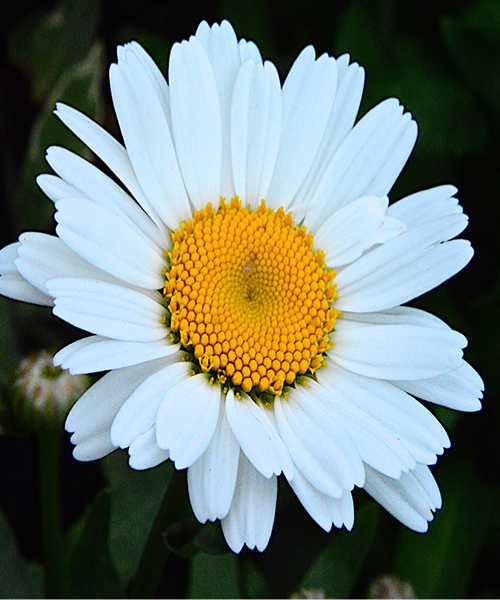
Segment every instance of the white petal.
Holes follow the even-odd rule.
[[[123,146],[95,122],[75,109],[57,102],[55,113],[67,127],[85,143],[116,175],[123,183],[151,218],[158,224],[163,223],[144,193],[138,181],[133,169],[127,152]]]
[[[142,434],[155,424],[158,408],[160,404],[167,394],[176,393],[171,390],[188,378],[190,367],[188,362],[180,362],[181,354],[165,358],[166,366],[145,380],[129,397],[124,403],[113,422],[111,429],[111,439],[113,444],[122,448],[128,447],[135,438]]]
[[[273,177],[266,199],[267,203],[274,208],[282,206],[286,209],[291,203],[313,163],[321,143],[333,104],[337,82],[337,68],[335,60],[325,54],[315,61],[315,52],[310,45],[302,51],[292,67],[284,83],[282,91],[283,101],[283,121],[281,139]]]
[[[337,59],[338,82],[333,105],[320,147],[313,164],[304,182],[294,200],[294,205],[308,202],[310,197],[316,189],[330,161],[338,148],[352,128],[360,105],[364,83],[364,69],[356,63],[349,64],[349,55],[343,55]]]
[[[460,214],[434,220],[400,235],[369,252],[343,270],[336,279],[339,295],[336,307],[343,311],[368,312],[390,308],[408,301],[432,289],[462,269],[472,259],[473,251],[469,242],[462,240],[454,240],[444,243],[439,242],[449,239],[461,231],[466,223],[466,217]]]
[[[418,532],[425,532],[428,528],[428,522],[434,518],[433,511],[437,508],[431,501],[427,491],[413,471],[402,475],[400,480],[393,479],[379,473],[367,466],[367,480],[365,486],[365,490],[390,513],[402,523],[408,527]]]
[[[404,471],[414,468],[416,463],[414,458],[401,439],[392,429],[388,428],[372,415],[366,412],[350,401],[349,388],[344,389],[342,376],[336,377],[339,368],[334,365],[329,365],[317,374],[319,385],[313,385],[312,390],[316,401],[329,403],[335,411],[337,420],[353,441],[362,460],[367,464],[392,477],[397,477]]]
[[[340,529],[344,523],[349,530],[352,525],[351,520],[349,515],[344,521],[344,504],[346,504],[344,497],[350,496],[352,501],[351,492],[346,491],[340,499],[330,497],[320,492],[310,484],[306,478],[297,470],[294,478],[290,483],[293,490],[304,507],[310,515],[325,531],[329,532],[333,523]]]
[[[240,398],[236,398],[231,389],[227,394],[226,405],[226,413],[229,424],[241,448],[254,467],[267,478],[284,473],[289,479],[293,478],[294,468],[289,455],[270,419],[265,408],[255,402],[247,394],[242,393]]]
[[[169,458],[169,452],[159,448],[156,441],[155,427],[152,427],[146,431],[131,442],[129,449],[129,464],[131,468],[138,470],[142,470],[154,467],[163,462]]]
[[[133,41],[117,48],[117,54],[119,59],[125,56],[125,50],[132,50],[136,58],[140,61],[143,68],[147,73],[155,90],[155,92],[161,103],[164,109],[165,115],[171,127],[170,116],[170,106],[169,89],[165,77],[152,58],[139,43]]]
[[[314,404],[308,391],[296,388],[285,401],[278,397],[274,401],[275,414],[279,432],[288,451],[295,465],[316,489],[329,496],[340,498],[344,490],[350,490],[356,485],[362,485],[364,480],[363,466],[356,448],[344,430],[335,422],[333,412]]]
[[[231,166],[231,121],[230,117],[232,96],[237,73],[241,64],[236,35],[228,21],[224,20],[220,25],[214,24],[210,27],[203,21],[196,32],[196,37],[201,43],[210,62],[214,75],[218,93],[221,117],[222,133],[222,182],[220,195],[229,199],[233,197],[235,193]]]
[[[46,282],[47,291],[55,297],[54,314],[74,325],[91,333],[126,341],[149,342],[167,338],[168,330],[161,321],[165,311],[161,304],[149,297],[134,290],[102,281],[82,278],[66,277],[53,279]]]
[[[78,198],[66,198],[56,202],[57,211],[54,217],[58,223],[56,230],[59,237],[73,250],[93,265],[130,284],[148,289],[160,289],[164,283],[162,272],[166,265],[163,253],[149,240],[143,236],[137,228],[130,225],[119,212],[110,210],[86,199]]]
[[[96,460],[108,455],[116,449],[111,443],[109,439],[109,431],[99,431],[77,444],[73,450],[73,457],[80,461],[91,461]]]
[[[387,169],[391,170],[393,180],[395,171],[402,168],[407,159],[416,139],[416,125],[409,114],[402,115],[402,108],[397,100],[393,98],[384,101],[368,112],[351,131],[337,150],[325,171],[316,189],[312,192],[310,200],[312,207],[305,220],[307,229],[316,230],[324,219],[337,210],[351,201],[364,195],[386,196],[390,188]],[[400,148],[401,142],[406,147]]]
[[[112,211],[118,211],[123,219],[130,225],[137,229],[154,244],[160,248],[164,249],[169,240],[164,231],[153,222],[150,218],[124,190],[109,177],[96,167],[81,157],[63,148],[51,146],[47,150],[46,159],[54,170],[63,180],[57,187],[52,183],[49,187],[54,202],[67,198],[84,197]],[[44,180],[39,181],[42,185]],[[48,175],[44,177],[52,177]]]
[[[253,60],[256,63],[262,63],[262,58],[259,50],[256,44],[252,41],[248,41],[242,38],[238,41],[238,46],[240,57],[242,63],[249,59]]]
[[[334,380],[348,402],[375,419],[387,430],[410,452],[416,462],[431,464],[436,463],[436,455],[442,454],[443,450],[451,445],[446,432],[434,415],[421,404],[413,398],[388,382],[360,376],[350,372],[336,365],[328,365],[318,372],[318,378],[321,384],[326,386]],[[409,460],[403,448],[399,453],[400,458],[405,460],[408,466],[413,467],[413,463]]]
[[[54,202],[65,197],[74,197],[76,194],[76,188],[59,177],[51,174],[42,174],[37,176],[36,181],[38,185],[48,198]]]
[[[6,246],[0,250],[0,294],[4,296],[12,299],[41,305],[52,306],[53,300],[49,295],[30,283],[17,269],[15,262],[18,258],[18,252],[21,247],[21,242],[16,242]]]
[[[54,357],[54,365],[67,369],[73,374],[89,373],[108,370],[130,366],[170,355],[178,350],[178,346],[170,343],[167,338],[156,342],[129,342],[110,339],[99,336],[91,336],[76,341],[60,350]]]
[[[191,211],[178,163],[167,118],[168,107],[165,105],[163,96],[159,92],[156,79],[150,73],[132,47],[128,47],[123,51],[118,63],[110,67],[110,80],[113,102],[124,141],[136,176],[155,211],[171,229],[177,227],[181,220],[189,218]]]
[[[220,404],[219,419],[215,433],[206,451],[188,470],[188,486],[191,503],[196,518],[202,523],[224,518],[230,509],[235,489],[240,449],[227,421],[225,406],[225,401],[222,397]]]
[[[161,367],[161,361],[152,361],[144,364],[115,370],[105,375],[87,390],[76,403],[68,414],[65,426],[66,430],[73,433],[71,441],[78,446],[74,451],[74,455],[81,460],[93,460],[101,457],[110,452],[115,448],[111,443],[110,432],[111,425],[120,408],[128,397],[144,380]],[[97,447],[108,450],[104,454],[94,455],[90,452],[94,439],[98,440]],[[82,444],[82,450],[77,448]],[[107,445],[102,445],[105,441]]]
[[[412,194],[396,202],[389,207],[388,214],[405,223],[407,227],[413,229],[426,223],[430,223],[453,214],[463,214],[463,209],[459,204],[457,199],[453,197],[457,192],[457,187],[450,185],[443,185]]]
[[[231,143],[234,181],[237,195],[242,198],[243,204],[250,203],[254,205],[266,196],[274,170],[281,133],[281,88],[278,74],[273,64],[267,61],[264,65],[248,60],[240,69],[234,90],[231,117]]]
[[[314,235],[315,246],[325,252],[325,263],[332,267],[338,267],[356,260],[369,248],[378,243],[383,243],[405,231],[404,224],[386,214],[389,199],[372,196],[365,196],[354,201],[331,215],[320,227]]]
[[[354,321],[367,324],[383,325],[381,324],[390,325],[401,324],[419,326],[449,330],[452,329],[442,319],[423,310],[404,306],[400,306],[389,309],[383,311],[367,313],[347,313],[346,318],[350,321]]]
[[[157,441],[160,448],[170,451],[170,457],[178,470],[189,467],[203,455],[211,441],[216,429],[219,415],[220,389],[219,385],[210,385],[203,373],[187,378],[162,400],[157,414],[156,429]]]
[[[191,201],[196,209],[202,209],[208,202],[217,203],[221,192],[222,136],[221,114],[218,89],[210,62],[201,44],[196,38],[192,37],[189,42],[175,43],[171,50],[169,66],[169,78],[173,135],[178,158],[185,185]]]
[[[239,553],[245,544],[250,550],[256,548],[261,552],[267,547],[273,528],[276,505],[277,491],[277,476],[268,479],[261,475],[252,465],[242,452],[239,460],[237,481],[233,501],[228,515],[221,520],[222,530],[229,546],[235,553]]]
[[[102,279],[111,282],[118,282],[115,278],[90,264],[74,252],[58,237],[38,232],[26,232],[19,237],[18,257],[15,262],[17,269],[24,278],[43,293],[48,293],[45,283],[50,279],[61,277],[81,277]]]
[[[461,334],[450,329],[393,323],[376,325],[363,323],[350,320],[346,316],[337,320],[332,338],[335,344],[328,354],[336,363],[353,372],[379,379],[405,379],[412,380],[433,377],[448,372],[460,366],[463,354],[462,350],[467,344],[466,338]]]
[[[395,385],[416,397],[456,410],[471,412],[481,410],[480,400],[483,396],[484,384],[481,378],[473,368],[463,360],[461,366],[452,371],[433,378],[410,381],[393,381]]]

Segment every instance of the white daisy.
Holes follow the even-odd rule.
[[[316,57],[311,45],[302,51],[282,85],[274,64],[263,60],[255,44],[237,39],[229,22],[209,27],[204,21],[190,40],[173,44],[168,67],[168,84],[153,61],[136,42],[118,48],[118,62],[110,68],[111,92],[124,146],[77,110],[58,104],[55,113],[111,170],[119,183],[73,153],[58,147],[49,147],[46,159],[57,175],[40,175],[38,184],[56,206],[57,236],[27,232],[0,252],[0,292],[9,298],[53,306],[54,315],[93,334],[60,350],[54,362],[73,373],[107,372],[74,406],[66,422],[78,460],[95,460],[119,448],[129,448],[131,467],[144,470],[170,458],[178,469],[187,469],[190,500],[199,522],[220,519],[227,544],[237,553],[245,545],[262,551],[269,541],[274,521],[278,476],[283,473],[307,511],[325,529],[354,526],[353,487],[362,487],[400,521],[416,531],[425,531],[442,499],[429,467],[450,443],[446,431],[418,398],[460,410],[478,411],[483,383],[461,356],[467,340],[431,314],[401,305],[442,283],[469,263],[473,253],[469,241],[453,240],[468,224],[450,184],[417,193],[389,205],[388,195],[416,142],[417,126],[396,99],[384,100],[354,125],[364,82],[364,70],[348,58]]]

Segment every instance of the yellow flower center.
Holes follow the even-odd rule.
[[[164,296],[168,303],[167,321],[174,340],[190,351],[203,371],[210,372],[222,383],[228,383],[249,393],[253,389],[280,395],[285,385],[291,385],[299,374],[313,373],[323,362],[323,354],[332,346],[329,337],[339,312],[331,306],[337,294],[333,282],[336,273],[325,265],[323,251],[313,249],[313,235],[293,222],[291,213],[285,214],[282,208],[276,211],[266,207],[264,199],[256,211],[243,207],[237,197],[228,203],[222,198],[216,211],[210,203],[172,233],[173,248],[168,255],[169,268],[165,272]]]

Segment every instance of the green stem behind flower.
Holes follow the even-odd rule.
[[[169,481],[166,491],[154,521],[137,568],[129,587],[127,594],[129,598],[152,598],[156,590],[170,552],[163,538],[163,534],[177,513],[179,487],[184,483],[185,472],[174,470]]]
[[[65,598],[65,586],[64,567],[61,542],[62,538],[61,528],[60,477],[60,432],[54,429],[46,428],[42,425],[38,432],[38,446],[40,501],[41,513],[42,557],[45,571],[44,576],[45,598]]]

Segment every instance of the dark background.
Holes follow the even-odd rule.
[[[470,339],[466,357],[484,378],[487,387],[482,412],[465,416],[442,408],[435,411],[450,433],[452,446],[433,471],[442,489],[445,504],[426,536],[411,533],[373,505],[361,490],[355,494],[359,522],[352,533],[323,534],[282,485],[275,531],[265,554],[243,552],[238,560],[232,555],[198,555],[190,566],[185,558],[172,558],[161,593],[171,596],[214,594],[226,598],[244,589],[250,598],[266,592],[272,597],[288,596],[304,583],[354,597],[364,597],[371,583],[382,574],[393,573],[411,583],[419,597],[499,597],[500,589],[498,573],[500,532],[498,458],[499,404],[499,258],[500,3],[495,0],[419,1],[377,0],[292,0],[288,1],[168,0],[147,2],[104,0],[45,2],[7,0],[0,9],[1,42],[0,65],[0,247],[12,242],[26,229],[53,231],[52,204],[37,190],[33,177],[49,170],[44,161],[44,149],[53,142],[85,152],[51,115],[55,101],[61,98],[92,116],[118,137],[107,81],[107,66],[116,59],[116,45],[134,39],[140,40],[165,72],[170,45],[193,34],[202,18],[211,23],[228,17],[239,36],[256,41],[264,57],[274,61],[283,79],[296,56],[306,44],[314,44],[318,55],[325,52],[335,56],[347,52],[366,69],[365,93],[360,115],[386,97],[397,96],[420,125],[417,146],[390,196],[392,201],[412,192],[445,183],[457,185],[461,203],[471,222],[464,235],[471,240],[476,252],[471,264],[451,281],[413,303],[440,316]],[[163,491],[162,483],[170,471],[165,467],[131,477],[119,456],[98,464],[83,464],[73,460],[67,434],[62,439],[63,521],[68,529],[95,500],[97,491],[110,490],[110,548],[119,576],[126,577],[129,566],[116,529],[118,522],[134,518],[135,510],[146,521]],[[40,558],[38,488],[35,438],[29,436],[19,439],[5,432],[0,438],[0,504],[22,557],[35,564]],[[76,331],[52,317],[49,309],[25,306],[0,298],[0,369],[5,376],[20,357],[40,348],[58,348],[80,336]],[[37,566],[23,576],[34,580],[21,590],[36,594]],[[142,511],[131,499],[151,497],[152,509]]]

